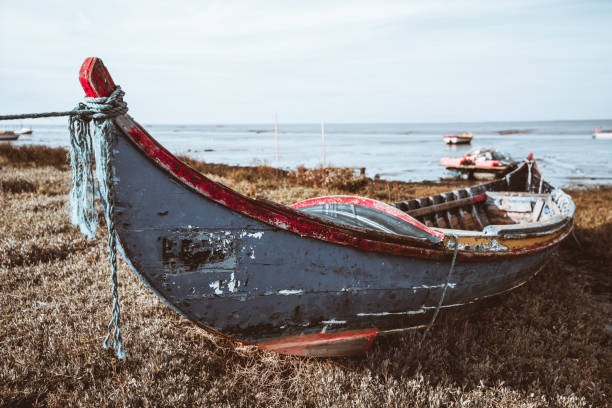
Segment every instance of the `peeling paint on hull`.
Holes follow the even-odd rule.
[[[115,170],[122,181],[116,187],[117,201],[129,203],[117,212],[119,236],[125,251],[134,266],[165,300],[197,323],[246,342],[259,343],[274,338],[337,330],[377,328],[384,331],[426,323],[441,294],[449,262],[370,252],[309,238],[259,222],[218,204],[206,200],[196,193],[172,181],[121,133],[116,132]],[[526,279],[539,268],[553,247],[519,258],[458,263],[445,301],[447,305],[462,304],[509,288]]]
[[[441,239],[443,232],[435,231],[426,239],[360,230],[325,221],[284,206],[249,199],[209,180],[180,162],[153,139],[128,114],[115,119],[113,128],[115,209],[117,231],[122,252],[134,271],[152,291],[177,312],[203,327],[244,342],[260,344],[262,348],[286,353],[323,356],[352,354],[365,351],[378,332],[392,332],[412,327],[422,327],[430,318],[441,296],[452,253]],[[522,237],[460,237],[461,249],[443,307],[457,306],[509,290],[526,281],[540,269],[550,254],[571,229],[571,222],[550,234],[531,238],[527,247]],[[81,70],[81,80],[88,96],[107,96],[114,88],[114,83],[98,59],[88,59]]]

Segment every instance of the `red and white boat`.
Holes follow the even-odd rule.
[[[612,139],[612,130],[602,130],[598,128],[596,128],[592,136],[593,136],[594,139]]]
[[[440,159],[440,165],[445,166],[447,170],[455,171],[460,173],[467,174],[470,178],[485,179],[500,177],[508,173],[516,168],[518,163],[512,159],[510,155],[493,148],[484,147],[477,147],[461,157],[444,157]]]
[[[458,135],[444,135],[443,138],[446,144],[470,144],[472,140],[472,136],[473,137],[471,132],[465,132],[465,133]]]

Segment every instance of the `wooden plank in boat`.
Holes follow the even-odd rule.
[[[429,206],[409,211],[406,212],[413,217],[417,217],[432,214],[441,211],[472,204],[484,201],[487,197],[483,194],[476,196],[457,200]]]
[[[549,198],[551,194],[541,194],[524,192],[520,192],[510,191],[512,192],[504,191],[487,191],[486,193],[487,197],[493,198],[514,197],[527,197],[535,199],[542,198]]]
[[[444,216],[439,213],[435,213],[437,214],[434,214],[434,218],[438,227],[443,228],[447,228],[448,224]],[[444,202],[443,196],[439,194],[432,197],[432,202],[433,200],[434,205],[440,204]]]
[[[554,214],[561,214],[561,210],[559,208],[553,200],[549,199],[547,202],[548,205]]]
[[[541,215],[544,205],[544,200],[538,200],[535,205],[532,215],[531,221],[536,223],[539,219]]]
[[[505,197],[500,200],[499,208],[506,211],[511,212],[527,213],[531,213],[533,209],[532,210],[531,202],[519,201],[515,201],[511,198]]]

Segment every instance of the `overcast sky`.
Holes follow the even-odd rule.
[[[584,119],[612,118],[612,1],[570,1],[548,0],[510,1],[374,1],[370,2],[208,1],[21,1],[0,0],[0,113],[11,113],[71,109],[83,94],[76,77],[82,60],[89,56],[101,56],[116,82],[124,88],[131,115],[143,123],[270,123],[276,112],[283,123],[328,122],[430,122]]]

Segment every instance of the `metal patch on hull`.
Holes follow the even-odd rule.
[[[243,240],[233,234],[206,231],[190,228],[179,228],[161,237],[162,247],[161,258],[166,271],[173,274],[198,271],[204,269],[235,269],[238,262],[237,257]]]

